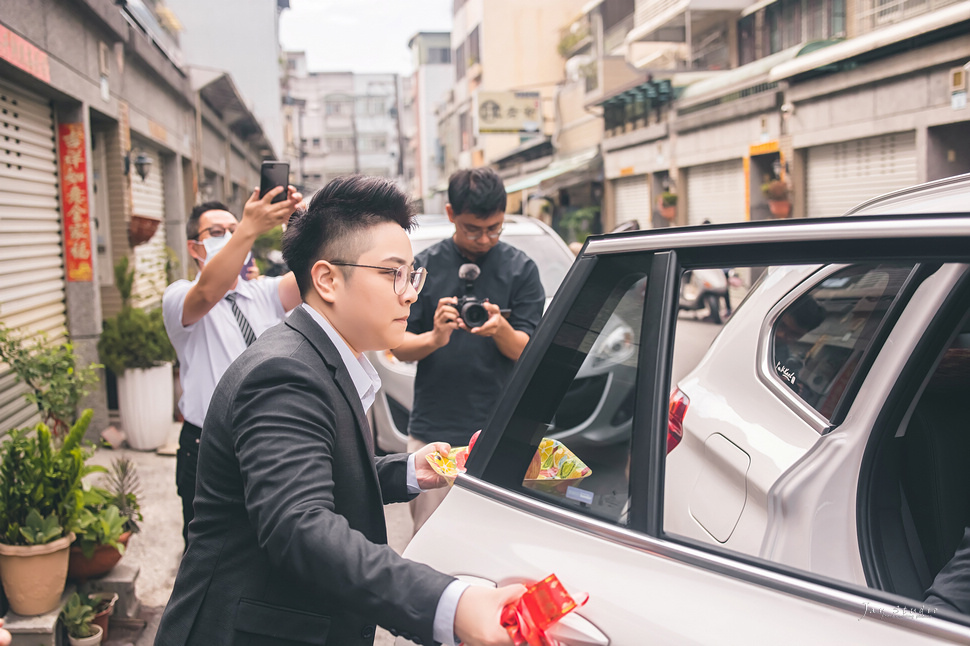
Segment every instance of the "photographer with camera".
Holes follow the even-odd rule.
[[[499,240],[504,224],[507,197],[501,178],[490,168],[459,170],[450,177],[446,213],[455,226],[454,235],[415,255],[415,264],[428,270],[426,285],[411,308],[404,342],[392,351],[400,361],[418,361],[409,426],[408,453],[434,441],[445,441],[456,447],[467,445],[473,433],[484,426],[512,370],[542,315],[545,297],[536,264],[524,252]],[[445,488],[423,493],[410,503],[416,533],[448,492]]]

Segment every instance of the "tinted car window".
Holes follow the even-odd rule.
[[[649,267],[650,255],[601,257],[559,327],[514,410],[497,451],[484,475],[485,479],[543,500],[613,522],[624,522],[629,489],[630,432],[632,427],[639,341],[646,282],[645,267]]]
[[[848,267],[828,276],[812,289],[785,308],[777,318],[772,329],[772,364],[776,377],[803,400],[825,417],[830,417],[888,309],[913,269],[913,265],[863,264]]]

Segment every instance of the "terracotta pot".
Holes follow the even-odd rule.
[[[68,635],[70,646],[97,646],[102,643],[103,636],[103,632],[100,626],[94,625],[95,633],[89,637],[79,638]]]
[[[108,630],[109,618],[113,613],[115,604],[118,600],[118,593],[111,593],[109,597],[107,593],[92,594],[91,597],[97,597],[109,600],[108,607],[95,615],[91,623],[102,628],[102,641],[108,641]]]
[[[122,554],[115,548],[109,545],[98,545],[90,559],[84,556],[82,549],[79,545],[72,545],[70,549],[68,576],[72,581],[83,582],[90,579],[102,576],[111,570],[121,558]],[[132,532],[125,532],[118,538],[120,543],[126,546]]]
[[[17,546],[0,544],[0,577],[12,611],[25,616],[41,615],[57,607],[65,587],[70,546],[75,537],[74,532],[66,536],[46,544],[30,546]]]
[[[768,202],[769,210],[773,216],[781,218],[786,218],[789,216],[791,208],[791,202],[787,200],[769,200]]]
[[[668,220],[673,220],[676,215],[676,206],[662,206],[660,209],[661,216]]]

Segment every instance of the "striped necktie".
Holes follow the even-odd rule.
[[[245,316],[236,303],[236,294],[232,293],[225,296],[225,300],[229,301],[231,305],[233,313],[248,348],[256,339],[256,336]]]

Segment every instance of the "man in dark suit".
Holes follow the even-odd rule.
[[[433,450],[449,450],[446,444],[434,443],[414,454],[373,458],[372,436],[364,415],[381,383],[362,352],[392,348],[404,338],[410,306],[423,284],[424,272],[413,269],[413,256],[407,232],[414,220],[406,195],[386,179],[354,177],[336,179],[314,196],[307,210],[292,218],[283,243],[284,258],[296,277],[304,302],[281,324],[267,331],[229,367],[213,395],[201,438],[194,518],[189,527],[189,543],[156,638],[156,645],[324,645],[373,644],[376,623],[419,643],[512,644],[499,622],[501,609],[525,591],[518,585],[495,589],[469,585],[399,556],[387,546],[382,504],[405,501],[421,491],[444,486],[445,481],[432,470],[424,457]]]

